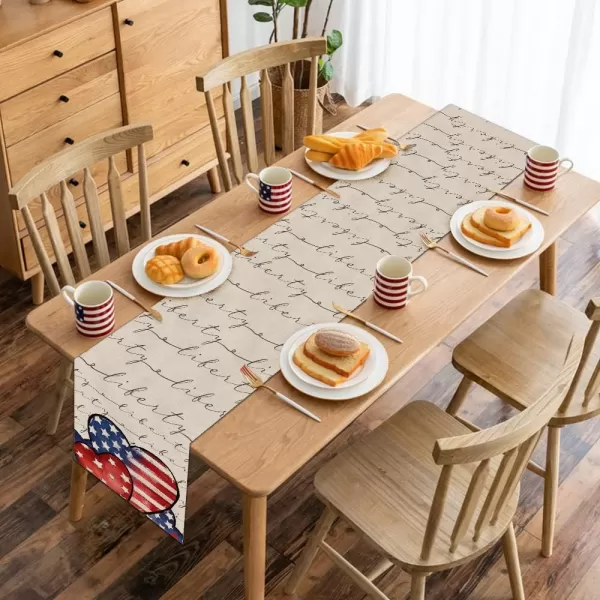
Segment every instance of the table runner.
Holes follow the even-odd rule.
[[[333,301],[353,310],[371,294],[375,263],[383,256],[395,253],[413,262],[424,250],[417,233],[422,230],[437,241],[449,232],[449,220],[455,209],[469,202],[492,197],[486,188],[502,188],[523,172],[524,154],[532,142],[450,104],[402,137],[402,141],[417,144],[413,150],[398,155],[383,174],[368,180],[354,182],[340,181],[331,186],[342,195],[339,201],[321,193],[269,227],[246,245],[259,253],[247,259],[235,252],[232,274],[221,287],[203,296],[184,299],[164,298],[155,306],[163,315],[162,323],[142,314],[75,360],[75,459],[178,541],[183,541],[190,443],[253,392],[238,372],[244,362],[266,379],[278,371],[280,349],[290,335],[305,326],[343,319],[332,307]]]

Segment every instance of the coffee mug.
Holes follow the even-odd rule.
[[[405,307],[410,297],[422,293],[427,289],[428,285],[427,281],[424,277],[412,275],[412,264],[407,260],[401,257],[395,256],[388,256],[379,260],[376,267],[376,272],[374,290],[374,300],[379,304],[387,308],[397,309]],[[413,289],[412,285],[413,281],[420,285],[417,289]]]
[[[539,191],[547,191],[553,189],[558,178],[561,177],[573,169],[573,161],[568,158],[560,158],[558,151],[552,147],[539,145],[533,147],[528,151],[526,159],[526,166],[524,180],[526,185],[532,189]],[[558,172],[559,168],[564,163],[570,164],[566,169],[559,174]]]
[[[262,210],[271,213],[277,214],[287,212],[291,206],[292,198],[292,175],[290,171],[282,167],[267,167],[258,174],[250,173],[246,176],[245,180],[247,184],[259,197],[259,205]],[[251,182],[252,179],[256,179],[259,187],[258,190]]]
[[[113,291],[109,285],[102,281],[89,281],[81,284],[76,288],[68,285],[63,287],[61,292],[66,301],[74,307],[77,330],[83,335],[90,337],[99,337],[107,335],[113,330],[115,322],[115,313]]]

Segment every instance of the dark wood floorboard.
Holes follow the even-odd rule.
[[[29,285],[0,272],[0,598],[15,600],[160,600],[243,600],[241,507],[239,493],[197,460],[191,462],[185,544],[180,546],[94,479],[89,478],[84,519],[74,526],[67,519],[73,407],[67,402],[57,434],[49,437],[45,434],[46,404],[51,397],[59,357],[25,329],[24,320],[32,306]],[[524,476],[517,520],[518,543],[527,598],[531,600],[600,600],[600,419],[563,429],[561,454],[560,491],[555,552],[551,559],[540,558],[542,481],[531,473]],[[423,360],[369,410],[269,499],[267,588],[268,600],[284,600],[283,586],[323,509],[313,492],[312,480],[317,469],[343,448],[383,422],[411,399],[426,399],[445,407],[461,378],[450,363],[452,347],[520,291],[539,285],[537,267],[533,263]],[[559,297],[581,310],[592,295],[600,296],[600,210],[595,210],[575,225],[560,239]],[[429,578],[426,596],[428,600],[498,600],[512,597],[500,548],[496,547],[477,561]],[[367,600],[364,594],[324,556],[319,554],[300,590],[299,597],[315,600]],[[159,232],[213,198],[203,176],[151,207],[154,232]],[[342,520],[334,526],[328,542],[363,571],[377,563],[377,554]],[[507,419],[512,410],[482,389],[473,390],[463,412],[466,417],[483,426]],[[392,600],[407,600],[410,589],[409,576],[394,568],[376,581]],[[326,115],[325,126],[330,128],[357,110],[340,103],[337,117]],[[139,219],[131,219],[132,241],[139,240]],[[534,456],[543,463],[546,443],[543,439]]]

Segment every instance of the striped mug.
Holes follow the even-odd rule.
[[[103,281],[89,281],[81,284],[76,288],[68,285],[63,287],[61,292],[66,301],[74,307],[77,330],[83,335],[89,337],[99,337],[107,335],[113,330],[115,323],[115,313],[113,292],[111,287]]]
[[[531,148],[527,154],[524,181],[529,188],[539,191],[548,191],[555,187],[557,179],[572,170],[574,165],[572,160],[565,158],[560,159],[558,151],[552,147],[539,145]],[[559,167],[568,162],[566,169],[559,174]]]
[[[396,309],[405,307],[410,297],[424,292],[428,286],[427,280],[421,276],[412,276],[412,264],[404,258],[397,256],[388,256],[379,260],[376,267],[376,272],[374,288],[374,300],[379,304],[387,308]],[[411,288],[414,281],[420,286],[416,289]]]
[[[278,214],[287,212],[291,206],[292,200],[292,174],[288,169],[281,167],[267,167],[258,174],[250,173],[246,175],[245,182],[259,197],[259,207],[264,211],[269,213]],[[256,179],[259,187],[258,190],[251,182],[252,179]]]

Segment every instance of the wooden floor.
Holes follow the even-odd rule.
[[[24,317],[32,309],[29,285],[10,278],[0,284],[0,599],[7,600],[73,599],[134,600],[241,600],[243,596],[241,507],[239,494],[217,475],[196,462],[191,467],[185,545],[179,545],[91,476],[84,517],[75,527],[67,521],[73,407],[66,407],[56,436],[45,435],[45,405],[52,387],[59,358],[24,328]],[[600,598],[600,419],[563,430],[561,482],[554,557],[540,558],[542,480],[529,473],[525,476],[517,522],[518,542],[527,600],[596,600]],[[414,397],[446,406],[460,378],[449,363],[454,345],[519,291],[539,285],[536,268],[533,264],[433,352],[347,430],[269,500],[267,599],[283,600],[283,586],[322,508],[311,490],[315,470],[348,443],[372,429]],[[581,310],[591,295],[600,295],[600,211],[589,213],[560,240],[559,296]],[[499,547],[475,562],[430,578],[426,594],[427,600],[510,599],[509,583]],[[316,600],[360,600],[367,597],[320,554],[300,592],[300,597]],[[155,232],[184,216],[211,197],[203,177],[153,207]],[[329,541],[362,571],[374,564],[378,556],[346,525],[338,522]],[[463,413],[482,426],[509,416],[507,408],[480,389],[473,392]],[[378,580],[379,587],[394,600],[408,598],[408,576],[396,568]],[[327,128],[346,117],[350,109],[342,107],[337,117],[326,117]],[[543,462],[544,444],[536,451],[536,459]]]

